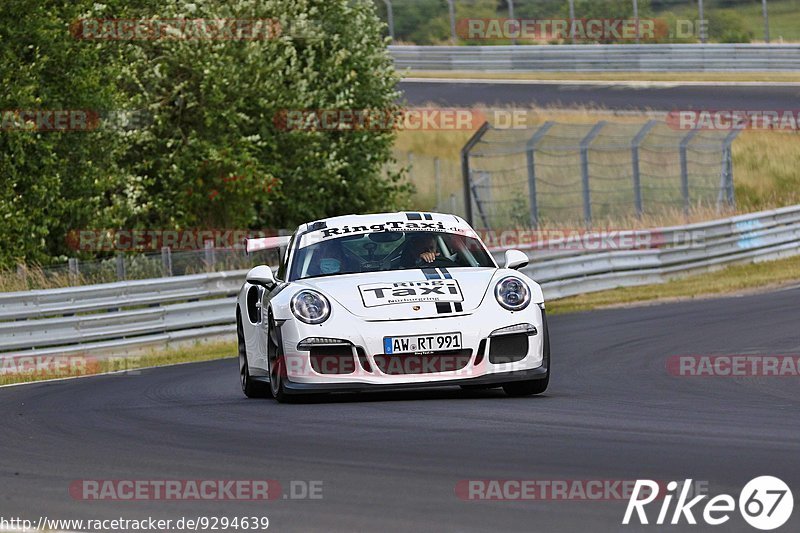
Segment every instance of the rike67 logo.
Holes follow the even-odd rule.
[[[628,525],[635,516],[639,523],[645,525],[651,524],[644,507],[663,496],[661,506],[654,524],[661,525],[667,524],[676,525],[684,522],[688,524],[697,524],[695,513],[701,514],[703,520],[706,524],[715,526],[726,524],[737,507],[737,503],[733,496],[725,494],[714,496],[707,501],[704,506],[699,504],[709,496],[702,494],[689,499],[692,480],[686,480],[682,485],[675,481],[669,482],[666,487],[666,494],[659,494],[659,484],[651,480],[637,480],[627,506],[622,524]],[[790,487],[780,479],[770,476],[761,476],[749,481],[742,490],[738,499],[738,509],[745,521],[751,526],[760,530],[773,530],[785,524],[789,519],[793,510],[793,497]],[[671,504],[677,495],[677,500],[670,516]]]

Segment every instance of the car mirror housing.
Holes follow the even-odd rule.
[[[267,287],[271,287],[275,285],[276,281],[273,273],[271,267],[265,265],[261,265],[254,268],[249,271],[246,276],[246,281],[251,284],[260,285]]]
[[[505,253],[505,261],[504,268],[517,270],[524,267],[528,264],[529,260],[528,256],[524,252],[517,250],[507,250]]]

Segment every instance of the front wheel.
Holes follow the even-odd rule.
[[[279,331],[270,311],[268,318],[267,354],[271,395],[280,403],[290,403],[294,401],[298,398],[287,393],[285,384],[286,380],[286,363]]]
[[[243,393],[249,398],[266,398],[271,397],[269,386],[261,382],[253,380],[250,375],[242,324],[240,315],[237,310],[237,327],[238,355],[240,370],[240,382]]]

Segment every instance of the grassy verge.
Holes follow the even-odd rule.
[[[796,281],[800,282],[800,256],[760,263],[731,266],[722,270],[673,280],[659,284],[622,288],[570,297],[548,302],[548,311],[556,314],[592,310],[592,309],[675,299],[692,299],[738,293],[759,288],[775,287]]]
[[[181,363],[206,361],[236,356],[236,342],[227,342],[199,343],[190,346],[158,351],[153,350],[142,355],[119,357],[101,357],[76,355],[56,356],[51,359],[39,358],[35,363],[37,367],[31,367],[31,362],[22,356],[3,360],[0,369],[0,385],[5,385],[61,378],[86,376],[118,371],[132,372],[142,368],[171,365]]]
[[[783,72],[774,72],[770,71],[758,72],[629,72],[622,71],[608,72],[508,72],[455,71],[410,71],[403,73],[404,77],[415,78],[483,79],[504,80],[534,80],[581,81],[626,81],[649,82],[790,82],[800,82],[800,73],[787,71]]]

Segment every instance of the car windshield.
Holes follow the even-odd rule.
[[[496,267],[495,263],[478,239],[460,234],[418,231],[385,231],[341,237],[318,242],[296,250],[292,263],[290,281],[331,275],[427,268],[458,267]]]

